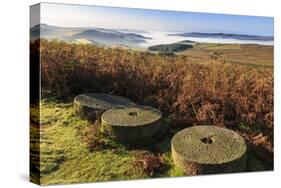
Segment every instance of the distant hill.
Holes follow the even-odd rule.
[[[106,44],[110,45],[114,44],[127,45],[134,45],[137,43],[142,43],[146,42],[145,40],[150,38],[148,38],[138,34],[130,33],[122,33],[117,31],[111,32],[106,32],[93,29],[90,29],[74,35],[70,38],[83,38],[91,41],[95,41]]]
[[[31,40],[37,39],[39,37],[43,37],[47,39],[57,39],[62,40],[69,41],[69,39],[67,39],[75,34],[82,32],[86,29],[84,28],[79,28],[61,27],[53,26],[45,24],[39,24],[37,25],[36,25],[30,29]]]
[[[53,26],[45,24],[36,25],[30,29],[31,40],[37,39],[41,33],[41,37],[48,39],[54,39],[63,40],[68,42],[87,41],[93,44],[106,45],[124,45],[133,47],[138,45],[140,43],[145,43],[147,39],[151,39],[148,37],[146,37],[140,34],[130,33],[130,31],[126,31],[122,32],[117,30],[100,28],[79,28],[61,27]]]
[[[40,31],[42,35],[47,35],[45,34],[49,35],[53,32],[51,31],[55,31],[55,29],[53,27],[49,26],[48,26],[45,24],[40,24],[36,25],[30,29],[30,35],[32,40],[38,38],[40,35]]]
[[[183,51],[188,49],[193,48],[193,42],[191,41],[181,41],[181,42],[169,44],[165,44],[155,45],[148,47],[148,50],[151,51],[157,51],[161,53],[165,53],[169,54],[171,53]]]
[[[251,35],[237,34],[219,33],[206,33],[196,32],[192,32],[190,33],[183,33],[173,34],[169,34],[169,36],[174,36],[191,37],[208,38],[217,38],[230,39],[245,40],[262,41],[273,41],[274,38],[271,36],[263,36]]]

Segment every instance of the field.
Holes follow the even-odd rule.
[[[46,99],[41,102],[41,113],[46,115],[42,120],[48,122],[41,131],[41,137],[40,144],[41,156],[40,160],[41,166],[37,168],[41,170],[41,184],[60,184],[80,182],[87,182],[113,180],[135,179],[153,177],[174,176],[183,175],[182,171],[173,166],[170,156],[169,147],[169,136],[158,143],[153,147],[141,148],[127,148],[109,139],[103,135],[99,135],[95,134],[94,127],[99,125],[94,125],[75,117],[71,103],[62,103],[52,99]],[[35,138],[37,133],[34,124],[32,128],[33,135],[30,136]],[[32,141],[37,140],[33,138]],[[96,136],[98,138],[92,138]]]
[[[31,43],[31,57],[40,51],[40,59],[42,82],[42,99],[31,107],[32,120],[31,131],[31,161],[40,163],[31,172],[40,172],[40,180],[42,184],[50,184],[130,179],[180,176],[187,175],[173,165],[170,150],[170,139],[178,131],[186,127],[197,125],[212,125],[229,128],[236,131],[245,138],[249,147],[249,153],[247,171],[273,170],[273,50],[272,46],[246,45],[197,44],[192,48],[184,51],[169,55],[145,52],[127,49],[98,47],[86,44],[73,44],[57,41],[49,41],[42,39]],[[80,93],[97,92],[113,94],[129,98],[138,104],[150,105],[162,111],[168,126],[168,132],[152,144],[134,147],[118,144],[109,137],[99,132],[99,122],[92,123],[78,118],[74,115],[72,102],[74,97]],[[41,116],[39,121],[35,110],[39,104]],[[32,176],[33,181],[38,181],[37,177]],[[41,157],[37,154],[40,147]],[[31,63],[37,63],[31,59]],[[37,137],[40,131],[40,139]]]
[[[251,44],[211,44],[213,43],[208,44],[200,43],[195,45],[193,49],[182,52],[182,54],[193,57],[200,60],[201,62],[203,58],[205,62],[209,60],[216,59],[216,60],[225,61],[229,63],[249,65],[256,66],[262,66],[273,67],[273,46],[266,46]]]

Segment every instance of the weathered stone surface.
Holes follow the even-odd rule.
[[[156,109],[151,107],[138,105],[133,107],[120,107],[111,109],[103,113],[101,118],[102,126],[105,132],[111,135],[118,141],[123,143],[134,144],[141,144],[152,139],[156,135],[160,128],[161,124],[162,115],[160,111]]]
[[[132,101],[123,97],[116,96],[107,94],[97,93],[91,93],[87,94],[83,94],[79,95],[74,98],[74,106],[75,114],[81,118],[82,119],[86,119],[92,121],[94,121],[99,118],[103,112],[114,107],[123,106],[132,106],[136,104],[132,102]]]
[[[172,151],[172,157],[175,164],[182,169],[188,174],[192,175],[203,174],[228,173],[245,171],[246,167],[246,163],[247,147],[243,138],[235,132],[225,128],[221,128],[214,126],[194,126],[196,127],[187,128],[177,133],[172,139],[171,145]]]

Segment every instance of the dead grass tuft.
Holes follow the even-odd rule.
[[[246,133],[257,133],[261,132],[272,140],[273,136],[273,71],[272,67],[258,67],[232,63],[224,63],[214,60],[213,63],[194,63],[190,61],[188,56],[180,55],[168,56],[122,49],[103,48],[87,45],[70,44],[56,41],[48,41],[41,38],[40,45],[41,58],[40,59],[43,91],[51,93],[63,99],[69,99],[78,94],[90,92],[98,92],[109,93],[127,97],[140,104],[152,105],[171,117],[173,125],[213,124],[239,130]],[[31,50],[37,51],[35,44],[31,44]],[[103,143],[102,143],[93,143],[93,148]]]
[[[140,166],[147,175],[152,177],[162,173],[165,169],[164,156],[159,153],[158,154],[154,154],[148,151],[141,150],[137,150],[134,152],[136,157],[135,164],[139,166]]]

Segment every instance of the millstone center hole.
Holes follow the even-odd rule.
[[[205,137],[201,139],[201,143],[202,142],[206,144],[212,144],[214,142],[214,138],[213,140],[212,136],[207,136],[209,137]]]
[[[138,115],[137,112],[129,112],[128,114],[131,116],[137,116]]]

